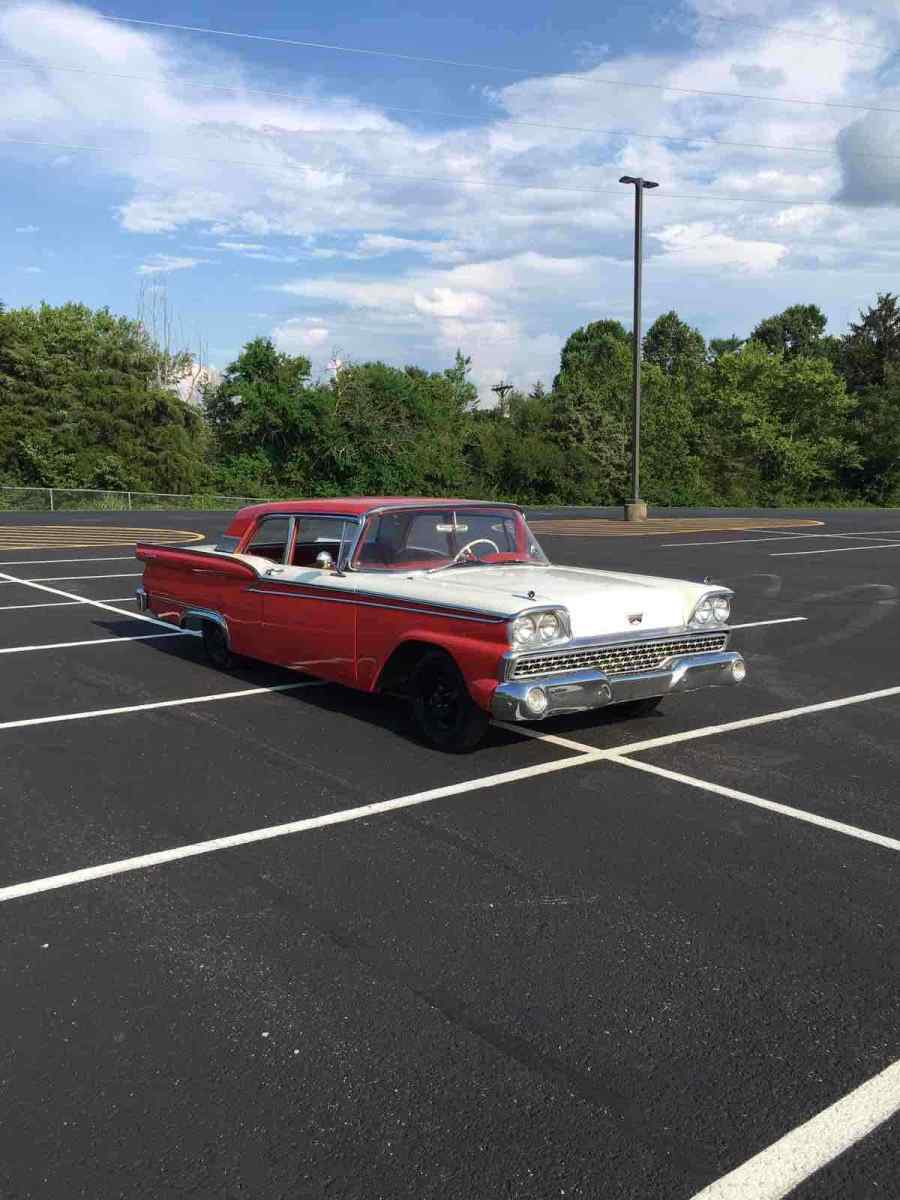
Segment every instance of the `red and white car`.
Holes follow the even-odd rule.
[[[464,500],[355,498],[264,503],[239,510],[218,542],[182,549],[139,543],[136,556],[146,563],[138,598],[140,608],[181,627],[201,632],[210,660],[224,670],[237,655],[261,660],[370,692],[402,693],[409,698],[420,733],[431,743],[454,752],[473,748],[483,736],[491,719],[526,722],[615,704],[645,714],[670,693],[740,683],[747,671],[741,655],[728,649],[731,591],[691,582],[550,564],[517,506]]]

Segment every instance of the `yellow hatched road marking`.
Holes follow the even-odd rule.
[[[530,524],[536,533],[554,536],[592,537],[597,536],[617,537],[656,536],[685,533],[804,528],[823,526],[822,520],[795,518],[711,518],[652,518],[643,522],[633,523],[607,518],[563,518],[531,519]]]
[[[147,540],[167,544],[202,541],[206,535],[201,532],[168,528],[85,525],[18,525],[4,526],[0,523],[0,550],[76,549],[133,545],[137,540]]]

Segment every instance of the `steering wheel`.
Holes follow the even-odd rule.
[[[471,541],[461,548],[454,557],[453,562],[457,562],[461,560],[463,556],[469,552],[473,546],[483,543],[492,546],[496,553],[500,554],[499,546],[490,539],[484,538],[476,538]]]

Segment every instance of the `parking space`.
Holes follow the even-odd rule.
[[[896,632],[900,564],[897,514],[818,513],[815,526],[620,538],[551,533],[543,543],[554,561],[729,583],[737,591],[734,638],[752,672],[743,688],[670,698],[652,717],[578,716],[514,731],[498,727],[474,754],[453,758],[425,748],[411,735],[402,706],[258,665],[215,672],[197,643],[130,616],[139,563],[115,546],[44,550],[0,553],[0,908],[5,974],[0,1070],[13,1099],[2,1137],[17,1153],[0,1155],[0,1193],[7,1197],[208,1195],[386,1197],[579,1197],[759,1200],[887,1196],[900,1174],[892,1080],[856,1095],[900,1058],[896,992],[900,823],[896,803],[900,666]],[[840,1136],[813,1126],[772,1160],[765,1151],[841,1101]],[[171,529],[216,535],[223,519],[164,514]]]

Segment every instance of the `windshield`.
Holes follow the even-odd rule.
[[[405,509],[388,512],[369,518],[352,563],[353,568],[368,571],[395,571],[428,570],[489,564],[527,563],[544,565],[548,561],[521,514],[515,510],[486,507],[475,509]]]

